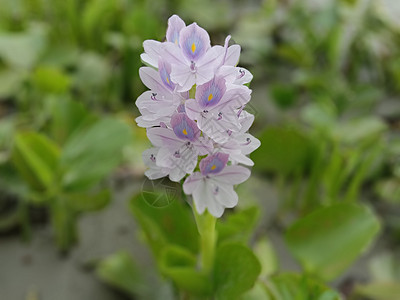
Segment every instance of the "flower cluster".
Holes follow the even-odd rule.
[[[168,19],[168,26],[165,43],[152,40],[144,41],[144,52],[141,56],[142,61],[149,66],[140,68],[139,75],[144,84],[150,89],[137,98],[136,104],[142,115],[136,119],[139,126],[146,128],[148,137],[154,147],[143,152],[143,160],[149,168],[145,173],[148,178],[153,179],[169,176],[170,180],[178,182],[186,177],[183,186],[184,193],[192,195],[197,212],[201,214],[207,209],[214,217],[220,217],[226,208],[234,207],[239,200],[233,186],[243,182],[249,178],[250,170],[240,164],[252,167],[253,163],[247,155],[259,147],[261,142],[247,132],[254,120],[254,116],[244,110],[251,97],[251,90],[245,85],[251,81],[252,75],[248,70],[236,66],[238,62],[241,49],[239,45],[228,46],[230,35],[226,38],[224,46],[211,46],[208,33],[194,22],[187,26],[176,14]]]

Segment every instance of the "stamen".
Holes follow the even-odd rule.
[[[194,72],[196,68],[195,66],[195,62],[193,61],[191,61],[190,68],[191,71]]]
[[[219,188],[217,185],[216,188],[214,190],[214,195],[218,194],[219,190]]]
[[[249,145],[251,143],[251,139],[250,138],[246,138],[246,143],[242,144],[244,146]]]
[[[156,161],[156,159],[154,155],[155,154],[151,154],[150,156],[150,160],[154,162]]]
[[[245,105],[243,105],[239,110],[237,114],[237,117],[240,117],[240,115],[244,109],[245,107]]]
[[[239,73],[240,73],[237,78],[238,79],[242,78],[245,74],[245,71],[243,69],[239,69]]]
[[[176,158],[180,158],[180,154],[179,151],[175,151],[174,156]]]
[[[219,112],[218,115],[218,119],[216,120],[221,120],[222,118],[222,112]]]
[[[155,100],[153,101],[159,100],[156,98],[157,94],[158,93],[152,93],[151,100]]]

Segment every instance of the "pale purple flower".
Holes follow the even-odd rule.
[[[163,58],[171,62],[173,66],[171,74],[172,80],[180,86],[178,91],[189,91],[194,84],[200,85],[212,79],[216,70],[221,64],[224,55],[224,51],[222,47],[218,46],[211,47],[209,35],[203,28],[199,27],[196,23],[192,23],[192,24],[182,29],[179,36],[179,45],[167,41],[163,46],[163,53],[161,54]]]
[[[157,165],[161,167],[180,169],[179,176],[174,177],[173,181],[178,181],[184,177],[187,173],[192,173],[197,164],[199,154],[200,155],[207,155],[213,151],[213,147],[211,141],[208,139],[200,136],[200,131],[195,122],[191,120],[183,113],[177,113],[172,116],[170,124],[172,128],[151,128],[147,130],[147,135],[153,145],[160,148],[157,154]]]
[[[240,45],[229,45],[230,35],[225,40],[224,45],[211,46],[209,34],[195,23],[187,25],[176,14],[168,19],[168,26],[165,42],[149,40],[143,43],[144,51],[140,58],[150,67],[144,67],[139,70],[140,77],[149,90],[138,97],[136,104],[141,114],[136,120],[139,126],[147,128],[147,135],[154,147],[143,152],[143,160],[149,169],[144,174],[151,179],[155,179],[167,176],[173,181],[179,181],[186,178],[183,185],[184,193],[193,196],[194,204],[200,215],[207,209],[214,217],[220,217],[226,208],[234,207],[238,201],[238,197],[234,190],[234,186],[248,179],[250,170],[238,164],[250,166],[254,164],[248,156],[253,151],[260,146],[260,141],[247,132],[254,120],[254,116],[244,110],[251,97],[251,90],[246,86],[252,79],[252,74],[247,70],[237,66],[240,54]],[[200,172],[193,172],[198,165]],[[194,95],[194,99],[189,99],[189,94]],[[205,156],[202,160],[198,163],[200,157]]]
[[[200,130],[219,143],[226,142],[230,137],[224,134],[228,130],[238,132],[241,127],[237,114],[237,110],[244,106],[250,100],[251,90],[244,86],[235,85],[226,83],[225,79],[221,78],[214,78],[203,85],[197,87],[196,92],[195,99],[190,99],[185,102],[185,106],[186,112],[191,119],[196,120]]]
[[[207,209],[213,216],[218,217],[222,216],[225,208],[231,208],[237,205],[238,197],[234,190],[233,185],[239,184],[247,180],[250,175],[250,170],[244,167],[235,165],[229,166],[226,165],[229,158],[228,154],[217,153],[204,158],[200,163],[200,172],[195,172],[186,179],[183,185],[184,192],[189,195],[192,195],[198,213],[202,214]]]

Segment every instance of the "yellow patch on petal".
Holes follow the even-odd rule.
[[[191,48],[192,52],[194,53],[196,49],[196,47],[195,43],[192,43]]]
[[[186,135],[188,134],[186,129],[183,129],[182,132],[185,136]]]
[[[216,165],[213,165],[211,168],[211,170],[215,170],[216,169]]]
[[[168,76],[166,76],[166,80],[168,84],[170,84],[170,80],[169,80]]]
[[[213,99],[213,95],[211,92],[208,97],[208,101],[211,101]]]

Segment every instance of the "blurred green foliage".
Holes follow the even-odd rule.
[[[370,282],[356,284],[351,292],[351,299],[393,300],[399,293],[399,268],[394,263],[400,242],[400,224],[398,217],[400,198],[400,6],[396,0],[266,0],[262,1],[160,0],[0,0],[0,233],[19,226],[25,238],[30,237],[30,210],[35,206],[48,212],[58,246],[65,251],[78,239],[76,221],[83,213],[104,208],[111,199],[112,191],[106,181],[121,164],[142,175],[141,152],[148,146],[144,131],[134,126],[134,100],[145,90],[138,76],[143,40],[164,38],[167,18],[176,12],[188,23],[195,21],[208,30],[213,42],[221,42],[228,33],[243,48],[240,64],[253,72],[253,100],[246,109],[256,115],[254,133],[263,144],[253,155],[255,173],[262,181],[271,180],[278,189],[279,207],[273,223],[285,235],[288,248],[301,264],[300,273],[286,273],[279,269],[279,259],[273,244],[266,236],[259,206],[241,207],[217,223],[218,247],[212,278],[198,270],[199,236],[189,207],[178,197],[169,206],[149,207],[153,194],[135,196],[130,203],[130,209],[154,255],[157,269],[163,278],[142,271],[128,251],[121,251],[98,263],[97,274],[102,280],[135,298],[146,299],[172,299],[177,289],[184,291],[181,298],[191,294],[201,297],[216,295],[216,299],[307,299],[340,300],[342,295],[326,286],[327,282],[338,278],[376,238],[379,226],[393,249],[370,260]],[[245,202],[258,197],[249,189]],[[169,203],[170,199],[161,198],[161,203]]]

